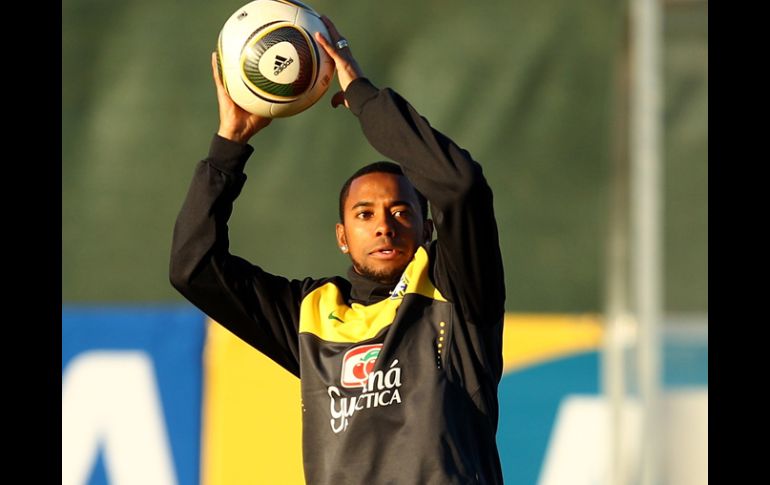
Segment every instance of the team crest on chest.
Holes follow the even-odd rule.
[[[409,282],[408,278],[405,273],[401,278],[398,283],[393,290],[389,298],[392,300],[403,298],[406,292]]]

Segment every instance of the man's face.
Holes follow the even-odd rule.
[[[342,247],[346,246],[352,260],[354,269],[360,274],[385,284],[395,283],[421,244],[429,240],[432,234],[432,224],[430,220],[423,221],[416,192],[410,182],[403,176],[387,173],[371,173],[359,177],[352,181],[349,192],[343,207],[344,224],[337,224],[336,229],[338,245]]]

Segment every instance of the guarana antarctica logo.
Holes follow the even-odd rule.
[[[386,369],[373,370],[382,348],[382,344],[370,344],[355,347],[347,351],[343,358],[340,381],[341,387],[349,389],[361,389],[360,395],[347,396],[336,386],[329,386],[327,392],[330,398],[331,427],[334,433],[339,433],[347,429],[349,418],[357,412],[401,403],[401,397],[399,389],[401,385],[401,369],[396,358]]]

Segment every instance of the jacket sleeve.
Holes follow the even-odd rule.
[[[230,254],[227,223],[233,209],[233,205],[247,178],[243,171],[246,162],[253,150],[252,146],[239,144],[215,135],[211,143],[208,157],[198,163],[185,200],[179,213],[174,228],[169,271],[171,284],[188,300],[221,325],[295,375],[299,376],[298,337],[299,307],[301,299],[311,280],[291,280],[270,274],[239,257]]]
[[[494,217],[492,192],[482,172],[482,168],[466,150],[435,129],[403,98],[391,89],[377,89],[367,78],[358,78],[349,85],[345,94],[353,114],[358,117],[363,131],[370,144],[383,155],[400,164],[405,174],[416,188],[430,201],[431,212],[438,234],[433,278],[437,287],[461,307],[470,323],[496,325],[503,316],[505,299],[504,276],[496,222]]]

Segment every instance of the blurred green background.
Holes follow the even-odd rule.
[[[611,169],[625,143],[623,71],[627,2],[604,0],[539,0],[471,2],[455,0],[406,1],[314,0],[307,3],[333,19],[372,82],[398,90],[438,129],[467,149],[480,162],[493,189],[506,275],[508,312],[597,312],[603,309]],[[172,229],[197,161],[204,157],[219,121],[209,59],[221,26],[244,0],[207,1],[133,0],[118,2],[63,0],[62,165],[62,298],[65,303],[184,302],[168,282],[167,270]],[[333,230],[339,186],[354,169],[382,157],[367,145],[352,114],[329,106],[337,81],[317,105],[295,117],[277,120],[251,141],[256,150],[246,167],[248,179],[230,223],[232,251],[274,273],[295,277],[343,274],[349,262],[336,249]],[[665,149],[664,192],[665,307],[668,312],[707,312],[708,283],[708,147],[707,2],[681,1],[664,2]]]

